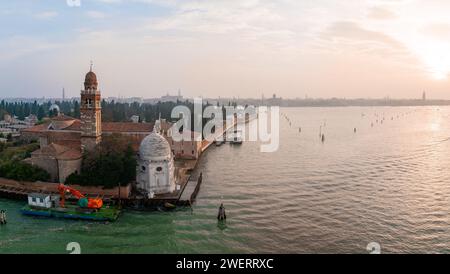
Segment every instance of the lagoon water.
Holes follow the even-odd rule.
[[[127,211],[116,223],[104,224],[24,217],[19,212],[22,202],[0,199],[0,209],[7,209],[9,225],[0,226],[0,253],[69,253],[65,246],[70,242],[79,242],[83,253],[367,253],[366,246],[372,242],[380,243],[382,253],[450,253],[450,107],[348,107],[344,108],[285,108],[280,111],[290,119],[291,125],[283,115],[280,119],[280,149],[273,153],[261,153],[259,142],[247,142],[240,146],[224,145],[210,148],[199,164],[199,171],[203,172],[204,180],[197,202],[192,209],[181,209],[170,213],[162,212],[143,213]],[[216,219],[217,209],[222,201],[227,209],[228,220],[225,226],[219,226]],[[326,138],[324,143],[318,138],[321,125]]]

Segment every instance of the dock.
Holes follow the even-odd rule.
[[[195,201],[199,192],[203,180],[203,176],[201,173],[199,177],[197,180],[192,180],[188,181],[183,192],[179,201],[180,204],[187,204],[192,205]]]
[[[172,193],[166,194],[156,195],[152,198],[148,198],[140,196],[136,196],[125,199],[121,201],[122,205],[128,208],[136,210],[151,210],[160,207],[164,207],[169,204],[176,206],[191,206],[195,201],[199,192],[202,181],[202,173],[197,179],[192,179],[191,176],[187,177],[185,181],[182,184],[180,189]]]
[[[28,195],[32,193],[36,193],[54,195],[59,195],[58,185],[60,185],[56,183],[42,182],[21,182],[4,178],[0,178],[0,197],[5,198],[19,200],[27,200]],[[78,189],[88,197],[94,197],[101,196],[104,200],[108,200],[113,199],[118,196],[119,191],[118,188],[110,189],[104,189],[97,187],[90,187],[76,186],[77,190]],[[126,198],[126,194],[130,188],[130,186],[121,187],[121,193],[122,198]]]

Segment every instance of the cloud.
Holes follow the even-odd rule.
[[[14,36],[0,41],[0,60],[12,60],[21,57],[25,55],[31,55],[36,53],[50,50],[55,49],[61,46],[60,44],[56,43],[52,43],[45,40],[33,37],[21,36]]]
[[[389,20],[397,18],[397,15],[388,9],[381,7],[376,6],[378,7],[373,7],[368,10],[368,14],[367,17],[371,19],[382,20]]]
[[[42,20],[48,20],[54,18],[58,16],[58,12],[52,11],[44,11],[46,12],[41,12],[34,15],[34,18]]]
[[[429,24],[422,28],[421,32],[425,35],[433,38],[439,40],[449,41],[450,33],[450,23],[432,23],[434,24]]]
[[[408,72],[412,75],[423,75],[427,73],[423,63],[413,51],[402,42],[383,32],[368,29],[355,22],[347,21],[339,21],[331,24],[322,32],[314,45],[318,54],[322,54],[330,56],[340,56],[347,59],[349,67],[351,61],[359,60],[363,63],[371,64],[380,68],[384,66],[384,70],[392,70],[397,69],[399,74]],[[322,62],[326,62],[327,57],[322,57]],[[383,75],[384,71],[377,72]]]
[[[119,0],[97,0],[97,1],[109,4],[121,3],[123,1]]]
[[[407,54],[408,51],[404,44],[390,36],[382,32],[365,29],[357,23],[349,21],[342,21],[338,22],[335,22],[328,27],[320,36],[326,41],[338,45],[353,45],[352,50],[357,49],[363,50],[367,52],[375,52],[383,49],[397,54]]]
[[[87,11],[86,13],[86,17],[87,16],[92,19],[103,19],[107,17],[107,15],[105,13],[97,11]]]
[[[175,11],[172,15],[153,22],[152,28],[159,30],[175,30],[195,32],[214,33],[224,33],[241,30],[260,29],[265,25],[272,23],[280,18],[269,6],[262,4],[258,5],[258,1],[248,0],[244,0],[239,2],[227,1],[217,1],[213,2],[207,1],[187,1],[183,3],[179,3],[176,7]]]

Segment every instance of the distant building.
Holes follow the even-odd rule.
[[[163,96],[158,100],[161,102],[174,102],[181,101],[183,100],[183,96],[181,95],[181,91],[179,91],[178,94],[179,95],[173,96],[168,93],[167,95]]]
[[[134,123],[139,123],[140,117],[137,115],[133,115],[130,120]]]
[[[6,114],[4,116],[4,122],[8,123],[12,123],[13,121],[13,117],[11,116],[12,115]]]
[[[31,127],[35,125],[37,121],[37,117],[35,115],[31,115],[27,117],[23,120],[19,120],[17,117],[9,115],[10,114],[5,114],[4,116],[4,120],[0,121],[0,133],[4,136],[11,134],[12,137],[18,137],[21,135],[21,131]]]
[[[266,104],[270,106],[281,106],[282,102],[282,98],[281,97],[277,97],[277,95],[275,94],[273,94],[272,98],[266,99]]]
[[[26,117],[24,121],[26,121],[24,122],[31,126],[34,126],[38,121],[38,117],[36,115],[32,114],[30,115],[27,117]]]
[[[426,101],[426,92],[424,91],[422,95],[422,100],[425,101]]]

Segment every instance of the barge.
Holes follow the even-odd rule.
[[[120,210],[116,208],[112,207],[111,208],[105,207],[97,211],[90,211],[82,210],[76,205],[68,205],[64,208],[42,208],[26,205],[21,209],[21,213],[25,215],[39,217],[56,218],[60,218],[76,220],[85,220],[89,221],[110,222],[117,220],[120,214]]]
[[[61,184],[59,187],[60,195],[55,195],[36,193],[28,194],[28,204],[21,209],[21,213],[25,215],[31,216],[55,218],[61,218],[78,220],[99,221],[116,221],[120,214],[120,209],[114,206],[103,205],[103,199],[95,198],[87,198],[78,191],[70,187]],[[77,203],[66,203],[65,196],[67,192],[78,199]]]

